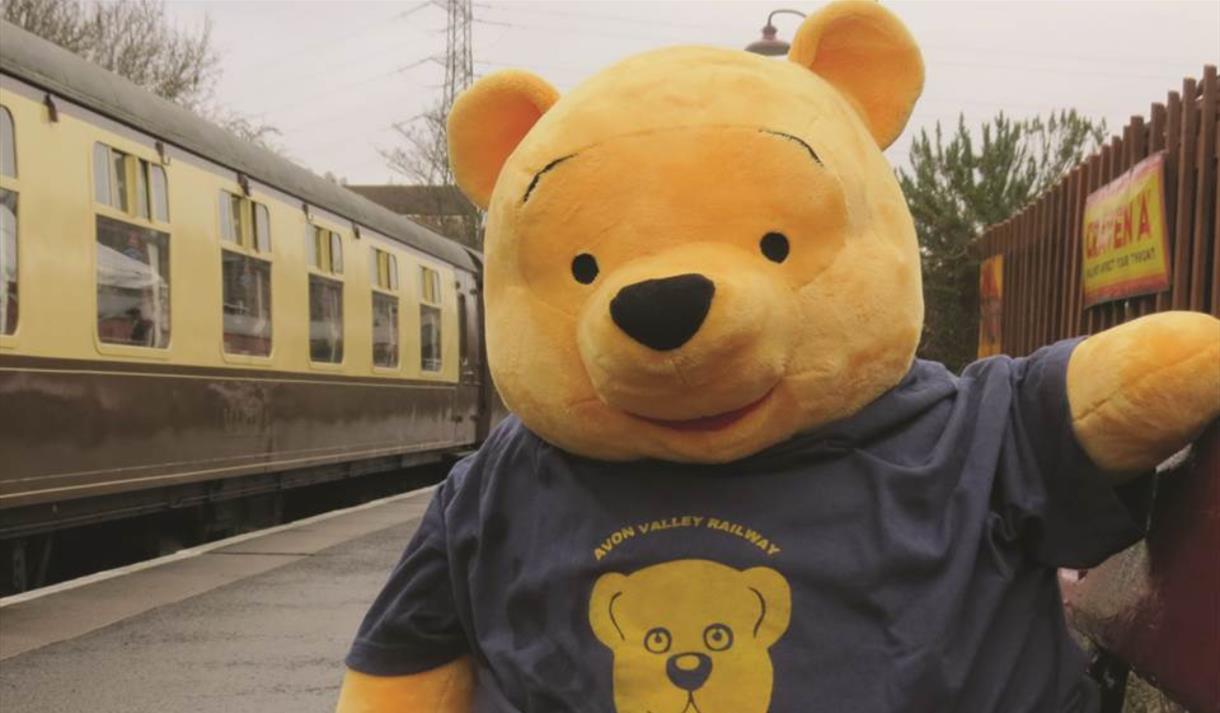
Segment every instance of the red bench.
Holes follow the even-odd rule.
[[[1098,652],[1092,671],[1103,687],[1103,713],[1121,713],[1128,671],[1133,671],[1194,713],[1220,713],[1220,426],[1213,426],[1199,441],[1185,462],[1156,478],[1147,539],[1092,570],[1076,582],[1070,573],[1062,577],[1064,598],[1072,628],[1096,644]]]

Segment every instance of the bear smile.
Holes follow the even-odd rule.
[[[693,711],[693,713],[702,713],[694,700],[693,692],[688,692],[688,697],[685,707],[678,713],[688,713],[688,711]],[[645,713],[653,713],[650,708]]]
[[[724,429],[736,423],[759,408],[775,390],[774,386],[758,399],[739,408],[717,414],[690,419],[680,420],[669,420],[654,418],[628,412],[635,417],[653,424],[680,431],[712,431]]]

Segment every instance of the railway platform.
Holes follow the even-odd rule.
[[[342,673],[342,659],[361,616],[376,595],[423,514],[433,489],[427,488],[187,550],[165,557],[0,600],[0,709],[8,713],[164,713],[168,711],[290,713],[328,712],[333,710]]]

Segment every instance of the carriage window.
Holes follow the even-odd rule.
[[[13,178],[17,177],[15,141],[15,131],[12,117],[7,108],[0,106],[0,175]]]
[[[153,164],[149,166],[150,174],[151,198],[153,217],[157,222],[169,222],[167,179],[165,169],[161,166]]]
[[[221,235],[223,241],[241,245],[242,241],[243,232],[242,228],[243,220],[242,201],[241,197],[222,190],[219,196]]]
[[[219,200],[220,232],[222,241],[226,242],[261,253],[269,253],[271,244],[269,212],[266,206],[222,189]]]
[[[224,348],[227,353],[263,356],[270,355],[272,334],[271,315],[271,266],[269,262],[228,250],[222,250]]]
[[[421,332],[421,369],[425,371],[440,371],[442,367],[440,336],[441,338],[440,310],[435,307],[421,304],[420,324]]]
[[[98,335],[102,342],[146,347],[165,348],[170,341],[169,234],[97,215],[97,254],[96,267],[98,299]]]
[[[16,191],[0,188],[0,336],[15,333],[18,317],[18,272],[17,215],[18,195]],[[7,108],[0,106],[0,176],[16,179],[17,171],[14,122]]]
[[[341,236],[337,233],[320,227],[309,225],[307,229],[307,248],[309,264],[321,271],[340,275],[343,271],[342,246]]]
[[[110,164],[110,204],[119,210],[127,211],[129,204],[129,191],[128,178],[126,170],[126,154],[112,149]]]
[[[126,212],[129,206],[128,179],[126,167],[127,154],[113,149],[101,143],[96,143],[94,147],[94,184],[96,201]]]
[[[138,217],[155,220],[168,223],[167,186],[165,173],[162,167],[139,158],[136,163],[136,213]]]
[[[150,218],[149,190],[148,169],[148,162],[141,159],[136,161],[136,216],[146,219]]]
[[[371,280],[374,286],[372,297],[373,301],[373,361],[376,366],[393,368],[398,366],[399,358],[399,331],[398,322],[399,306],[397,296],[388,293],[397,289],[396,261],[394,256],[383,250],[372,248],[370,252],[370,262]]]
[[[15,332],[18,317],[17,224],[17,193],[0,188],[0,334],[11,334]]]
[[[373,361],[375,366],[393,368],[398,366],[399,357],[398,302],[397,297],[374,292],[373,297]]]
[[[95,143],[93,155],[95,202],[106,204],[110,204],[109,159],[109,148],[100,143]]]
[[[310,343],[310,357],[312,361],[336,363],[343,361],[342,283],[315,275],[309,275]]]
[[[331,272],[338,274],[343,272],[342,242],[339,233],[330,232],[330,266]]]
[[[436,270],[426,267],[421,266],[421,299],[430,304],[441,305],[439,273]]]
[[[321,266],[320,260],[319,241],[319,229],[312,225],[307,223],[305,235],[306,258],[308,266],[317,268]]]
[[[268,254],[271,250],[270,221],[268,208],[262,204],[252,202],[254,219],[253,223],[254,235],[254,248],[259,252]]]
[[[397,265],[395,256],[377,248],[371,248],[370,268],[373,284],[380,289],[392,291],[398,289]]]
[[[426,371],[440,371],[442,367],[441,336],[441,302],[439,272],[430,268],[421,266],[420,338],[421,350],[421,370]]]
[[[266,207],[241,196],[222,190],[219,195],[221,240],[232,245],[221,250],[222,264],[222,285],[223,345],[226,353],[259,356],[269,356],[272,344],[271,299],[271,262],[253,255],[270,251],[269,215]]]
[[[459,293],[457,302],[458,304],[458,323],[459,345],[459,359],[464,369],[469,364],[468,343],[468,333],[466,295]]]

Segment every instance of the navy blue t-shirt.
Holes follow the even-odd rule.
[[[378,676],[421,672],[469,654],[477,666],[476,711],[491,713],[584,712],[595,713],[1074,713],[1095,710],[1096,696],[1065,625],[1055,567],[1089,567],[1138,540],[1140,528],[1111,485],[1082,451],[1072,432],[1065,388],[1066,367],[1074,342],[1062,342],[1024,359],[990,358],[973,364],[958,378],[938,364],[918,361],[900,384],[857,414],[729,465],[699,466],[658,462],[608,463],[581,458],[551,446],[510,418],[475,455],[459,463],[438,490],[418,532],[364,621],[346,662],[353,669]]]

